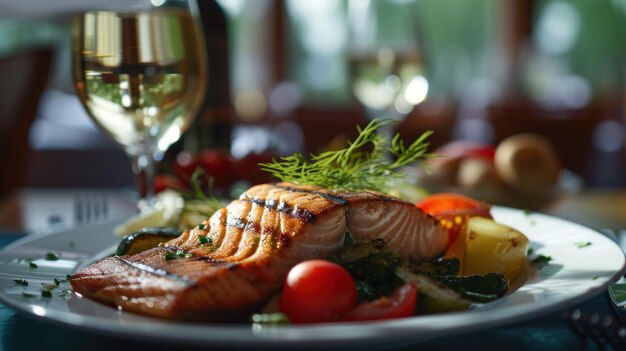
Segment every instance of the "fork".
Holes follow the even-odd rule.
[[[107,219],[108,213],[108,204],[106,194],[94,193],[92,194],[80,194],[75,196],[74,201],[74,218],[76,224],[87,224],[100,222]]]
[[[565,313],[564,318],[570,328],[586,345],[590,342],[599,350],[622,350],[626,348],[626,327],[616,318],[612,316],[586,312],[580,309],[575,309]]]

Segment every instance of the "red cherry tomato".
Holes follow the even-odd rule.
[[[298,264],[291,269],[286,278],[279,302],[280,310],[288,316],[292,323],[314,323],[336,321],[345,313],[354,308],[357,302],[357,295],[355,283],[349,273],[342,267],[329,261],[319,260],[310,260]]]
[[[375,320],[399,318],[408,317],[414,315],[417,303],[418,294],[415,284],[411,283],[407,283],[396,289],[391,295],[382,297],[370,302],[363,302],[344,316],[344,321],[358,321]]]
[[[486,203],[459,194],[449,193],[438,193],[426,197],[416,203],[417,207],[439,220],[443,226],[449,229],[449,247],[454,243],[458,236],[459,231],[467,219],[474,216],[479,216],[488,218],[492,218],[490,211],[490,206]]]
[[[217,189],[224,189],[228,187],[234,179],[232,176],[233,173],[232,168],[233,163],[229,156],[217,150],[210,149],[202,151],[199,157],[199,163],[206,173],[214,179],[214,187]]]
[[[174,176],[168,175],[156,175],[154,182],[155,193],[159,193],[167,189],[184,189],[185,185],[179,179]]]

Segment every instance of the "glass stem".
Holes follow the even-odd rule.
[[[132,169],[136,179],[139,198],[138,205],[138,209],[143,213],[154,206],[155,198],[154,186],[155,168],[156,162],[154,157],[148,153],[143,155],[129,155],[131,161]]]

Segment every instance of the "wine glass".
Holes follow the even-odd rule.
[[[131,161],[133,171],[136,175],[139,194],[139,210],[148,210],[154,204],[154,179],[155,167],[171,144],[178,140],[194,119],[202,103],[207,83],[207,59],[196,1],[169,0],[141,0],[133,2],[134,6],[120,10],[85,11],[74,17],[72,30],[73,50],[73,74],[77,94],[88,113],[100,129],[124,148]]]
[[[424,75],[424,60],[414,0],[350,0],[348,4],[348,18],[349,38],[348,53],[352,91],[355,98],[365,107],[368,118],[401,120],[417,105],[426,99],[428,88],[428,82]],[[381,131],[385,137],[390,137],[393,129],[391,124]]]

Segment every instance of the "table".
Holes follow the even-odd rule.
[[[416,345],[394,348],[398,350],[464,350],[468,349],[497,350],[587,350],[597,349],[591,341],[582,339],[568,327],[564,314],[570,309],[510,325],[471,333],[433,339]],[[44,230],[48,223],[49,213],[45,211],[53,208],[56,214],[61,216],[60,223],[70,226],[74,224],[73,207],[77,194],[94,193],[105,194],[111,203],[107,219],[111,220],[128,215],[134,211],[131,199],[125,191],[96,189],[72,189],[68,190],[50,189],[24,189],[0,202],[0,247],[33,230]],[[87,350],[146,349],[180,349],[175,345],[154,344],[144,340],[133,340],[81,330],[76,330],[20,313],[0,304],[0,350]],[[550,214],[578,222],[596,229],[608,228],[616,231],[626,227],[626,190],[592,190],[564,199],[545,211]],[[601,314],[610,314],[614,312],[607,294],[603,293],[573,308],[595,311]],[[185,346],[184,350],[201,349]]]

